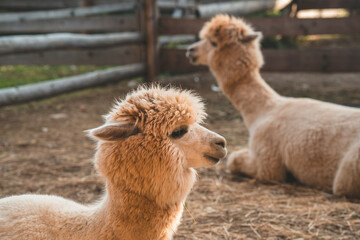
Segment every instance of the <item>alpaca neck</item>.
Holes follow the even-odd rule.
[[[167,205],[161,206],[154,201],[130,190],[108,187],[109,193],[106,200],[104,209],[105,208],[108,216],[107,218],[108,224],[113,232],[116,239],[126,239],[130,240],[141,239],[153,239],[166,240],[171,239],[171,237],[175,231],[181,216],[183,208],[183,201]]]
[[[107,193],[99,204],[91,206],[80,215],[73,216],[68,220],[72,222],[71,227],[61,234],[64,238],[71,239],[97,239],[102,240],[109,239],[120,240],[124,239],[129,240],[147,239],[166,240],[171,239],[180,220],[183,209],[183,202],[180,202],[166,206],[160,206],[153,201],[136,193],[122,189],[114,191],[111,187],[107,187],[108,191]]]
[[[224,77],[219,76],[219,82],[222,83],[222,88],[227,96],[235,106],[241,113],[244,119],[246,125],[249,127],[260,117],[267,111],[268,111],[276,104],[277,100],[280,96],[264,81],[259,72],[259,70],[255,70],[243,75],[238,79],[234,83],[234,79],[227,79]]]

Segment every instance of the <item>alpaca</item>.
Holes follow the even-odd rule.
[[[116,103],[110,112],[105,117],[105,124],[89,131],[89,135],[98,141],[97,149],[95,157],[95,167],[106,180],[106,189],[102,200],[92,205],[85,206],[57,196],[33,195],[23,195],[4,198],[0,200],[0,239],[13,240],[42,240],[62,239],[71,240],[99,240],[104,239],[137,240],[141,239],[158,240],[171,239],[180,221],[185,200],[195,182],[196,176],[195,168],[213,165],[226,156],[226,142],[223,137],[205,128],[200,125],[206,115],[202,101],[199,97],[188,91],[153,86],[147,88],[143,87],[127,95],[125,99]]]
[[[288,175],[292,175],[296,179],[303,184],[339,195],[351,197],[360,197],[360,110],[358,109],[305,98],[293,98],[280,96],[264,81],[260,74],[260,69],[264,63],[259,42],[262,35],[256,32],[243,20],[225,15],[217,15],[204,25],[200,32],[200,41],[188,47],[187,56],[193,64],[205,65],[209,67],[222,90],[240,112],[249,131],[249,147],[231,153],[228,158],[227,165],[231,172],[244,174],[266,182],[278,182],[285,181]]]

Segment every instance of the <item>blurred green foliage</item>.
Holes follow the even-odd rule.
[[[110,68],[105,66],[100,67],[96,66],[77,66],[73,65],[67,66],[51,66],[47,65],[41,66],[30,66],[19,65],[15,66],[0,66],[0,88],[10,87],[28,84],[49,80],[65,77],[72,76],[103,69]]]

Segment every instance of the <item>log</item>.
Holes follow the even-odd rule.
[[[3,9],[11,11],[25,11],[44,10],[70,8],[80,7],[81,0],[1,0],[0,3],[0,9]],[[129,2],[129,0],[91,0],[92,4],[95,5],[100,5],[116,3],[123,2]]]
[[[186,2],[186,3],[175,1],[158,1],[157,6],[162,10],[166,10],[183,9],[194,9],[196,8],[196,4],[195,1]]]
[[[27,102],[33,100],[45,98],[82,89],[106,84],[128,78],[141,76],[145,71],[145,64],[138,64],[128,65],[89,73],[77,76],[70,77],[33,84],[15,87],[0,89],[0,106],[8,105]]]
[[[196,15],[200,17],[211,17],[217,14],[223,13],[234,15],[244,15],[263,11],[270,10],[278,10],[282,9],[292,2],[292,0],[254,0],[250,1],[230,2],[219,3],[203,4],[198,6],[196,11]]]
[[[144,42],[144,37],[142,34],[134,32],[135,33],[130,32],[126,33],[98,34],[91,35],[83,34],[79,34],[63,33],[42,35],[28,36],[22,36],[0,37],[0,55],[11,53],[15,53],[50,50],[58,49],[71,48],[77,48],[108,47],[132,43],[140,43]]]
[[[119,3],[117,4],[112,4],[96,6],[88,7],[84,7],[64,9],[59,10],[39,11],[32,12],[14,13],[6,13],[0,14],[0,22],[24,22],[38,20],[44,20],[64,18],[75,17],[81,17],[93,15],[97,15],[106,13],[110,13],[126,11],[134,9],[135,5],[134,3]]]
[[[0,0],[0,9],[3,9],[13,11],[25,11],[44,10],[79,7],[79,1],[77,0],[30,0],[32,1],[26,0]],[[196,9],[196,4],[194,0],[193,0],[188,3],[184,4],[178,2],[174,0],[158,1],[158,7],[163,10],[172,10],[176,8],[187,9]],[[93,5],[98,5],[118,3],[120,0],[91,0]],[[124,0],[121,2],[129,2],[129,0]]]
[[[197,37],[193,35],[178,35],[170,36],[172,35],[168,35],[164,36],[160,36],[158,39],[159,44],[161,45],[165,45],[169,43],[175,42],[176,43],[180,42],[183,43],[191,43],[196,41]]]
[[[67,32],[84,32],[82,31],[98,33],[107,32],[111,32],[138,31],[137,21],[134,15],[120,15],[122,16],[114,15],[110,15],[108,16],[91,16],[86,18],[86,22],[83,17],[78,17],[61,19],[39,20],[27,22],[8,22],[0,23],[0,34],[11,34],[44,33]]]

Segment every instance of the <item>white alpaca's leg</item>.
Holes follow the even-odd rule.
[[[247,176],[256,177],[256,164],[254,160],[250,158],[249,149],[245,148],[234,152],[229,155],[227,162],[227,167],[231,172],[236,173],[241,173],[247,175]]]
[[[360,145],[356,144],[351,148],[341,161],[334,180],[333,187],[333,192],[335,195],[353,197],[360,197]]]
[[[257,179],[266,182],[282,182],[286,180],[286,170],[285,166],[282,161],[280,155],[275,148],[270,147],[264,144],[257,143],[255,152],[253,155],[256,161],[257,173]]]
[[[269,156],[262,156],[258,158],[257,159],[258,162],[257,167],[257,178],[262,181],[267,182],[282,182],[286,181],[286,169],[284,165],[281,161],[281,159]]]

